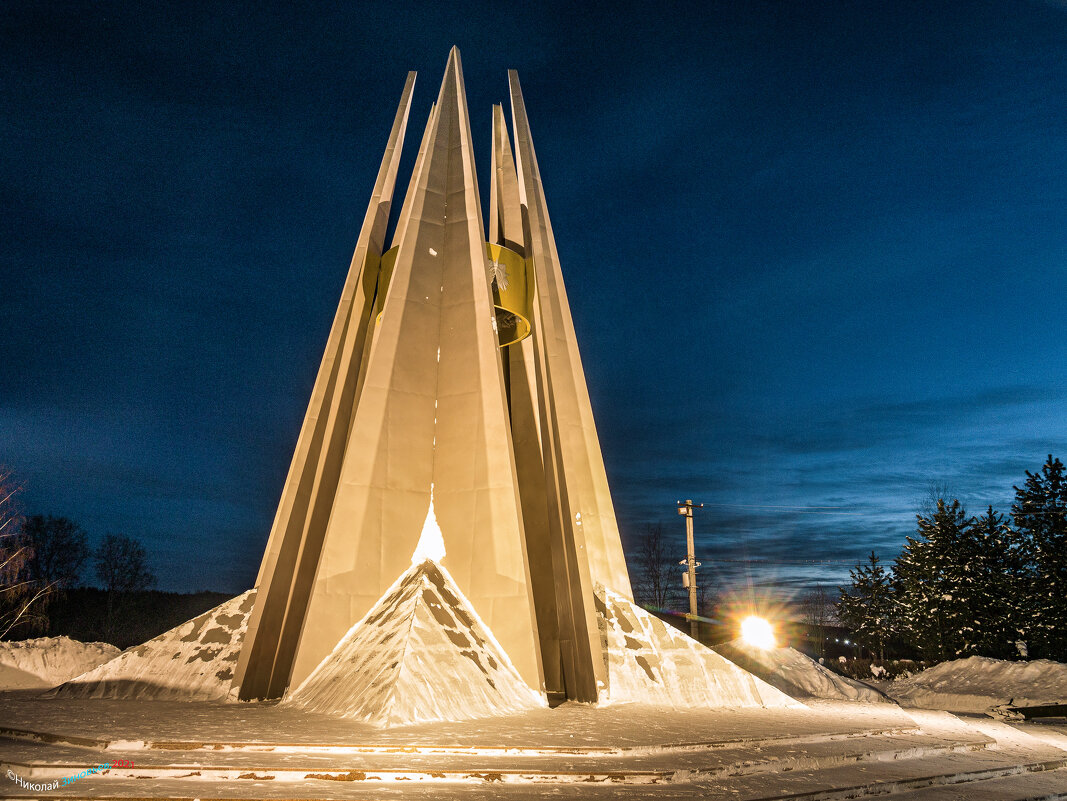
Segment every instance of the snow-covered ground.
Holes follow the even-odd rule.
[[[748,644],[739,638],[715,647],[725,656],[784,692],[796,698],[814,698],[871,703],[884,702],[888,700],[881,692],[866,684],[838,675],[792,647],[760,648]]]
[[[119,653],[119,649],[110,644],[97,642],[85,643],[61,636],[6,642],[0,642],[0,690],[43,689],[53,687],[109,661]]]
[[[907,729],[916,726],[912,717],[894,705],[847,704],[821,701],[812,706],[677,709],[673,707],[632,704],[593,705],[569,701],[555,708],[538,707],[512,714],[461,721],[445,721],[384,728],[362,720],[311,712],[292,705],[256,702],[234,704],[218,701],[182,701],[143,699],[102,699],[25,697],[0,695],[0,726],[102,741],[97,750],[159,750],[160,744],[191,741],[198,751],[216,752],[221,744],[261,751],[264,744],[283,744],[295,754],[317,749],[357,752],[369,746],[391,750],[442,747],[497,751],[563,749],[575,747],[616,750],[645,750],[664,744],[788,737],[837,736],[841,733]]]
[[[1014,662],[975,656],[939,664],[909,678],[899,679],[886,685],[886,693],[903,706],[971,713],[984,713],[995,707],[1009,705],[1020,707],[1067,703],[1067,664],[1043,660],[1027,662]]]
[[[662,801],[666,799],[784,799],[891,797],[919,801],[967,798],[1003,801],[1061,798],[1067,789],[1067,743],[1026,733],[997,721],[962,721],[944,712],[905,711],[894,705],[815,701],[807,708],[682,709],[636,704],[572,704],[477,720],[378,729],[366,723],[277,705],[133,700],[44,699],[0,696],[0,718],[6,739],[0,739],[0,797],[41,797],[16,782],[56,783],[107,762],[108,769],[57,788],[53,795],[67,797],[426,799],[457,801],[492,801],[540,798]]]

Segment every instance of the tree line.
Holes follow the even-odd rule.
[[[106,594],[106,617],[103,623],[103,633],[109,639],[113,637],[132,595],[151,588],[157,580],[148,565],[146,550],[137,540],[124,534],[108,533],[91,549],[88,534],[75,522],[63,517],[36,515],[25,517],[18,513],[18,494],[21,488],[10,470],[0,468],[0,639],[15,634],[48,633],[50,605],[81,584],[86,568],[91,566],[93,574]]]
[[[1050,455],[1038,473],[1027,471],[1024,485],[1014,487],[1015,497],[1008,517],[989,507],[980,515],[970,517],[959,500],[939,498],[928,512],[918,515],[916,536],[908,536],[899,557],[887,569],[874,553],[850,571],[851,584],[841,588],[836,608],[839,621],[853,631],[856,640],[882,658],[888,649],[913,651],[925,659],[939,661],[976,655],[1005,659],[1046,658],[1067,662],[1067,476],[1062,462]]]

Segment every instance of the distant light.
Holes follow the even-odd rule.
[[[744,619],[741,623],[741,638],[747,645],[763,649],[768,649],[776,647],[776,642],[772,626],[767,620],[753,615]]]

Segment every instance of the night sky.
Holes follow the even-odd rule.
[[[976,513],[990,503],[1007,512],[1013,488],[1051,452],[1067,459],[1067,4],[1060,2],[766,2],[552,5],[515,11],[516,4],[109,3],[24,0],[0,6],[0,459],[25,480],[24,510],[72,517],[97,538],[114,530],[143,540],[164,589],[241,591],[252,583],[407,69],[420,72],[407,142],[416,145],[453,43],[462,53],[485,205],[489,186],[491,103],[507,101],[507,68],[520,73],[621,528],[631,555],[646,523],[661,522],[684,556],[684,527],[674,501],[697,499],[698,553],[719,589],[746,581],[783,590],[839,580],[870,549],[893,558],[931,481],[946,484]],[[407,153],[397,191],[405,187],[414,154]]]

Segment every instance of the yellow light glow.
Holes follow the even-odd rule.
[[[750,615],[741,622],[741,638],[747,645],[763,649],[769,649],[777,646],[772,626],[766,619]]]

